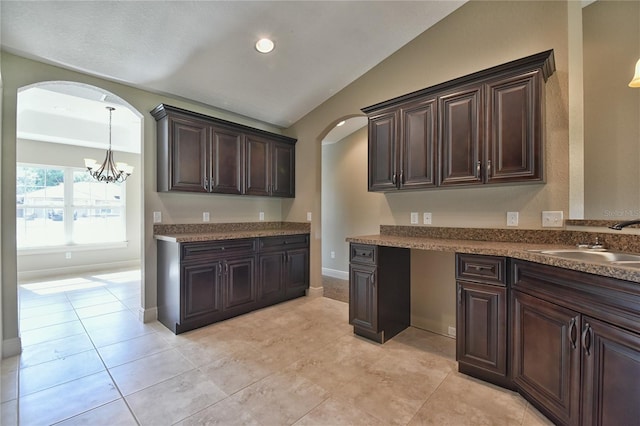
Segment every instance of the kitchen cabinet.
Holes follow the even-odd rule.
[[[157,187],[159,192],[173,191],[290,197],[295,197],[295,139],[290,138],[188,111],[167,105],[160,105],[151,112],[157,122]]]
[[[510,376],[507,366],[508,340],[507,258],[502,257],[465,254],[456,254],[457,322],[456,356],[460,372],[506,387],[512,388]]]
[[[635,424],[640,416],[640,384],[637,379],[640,368],[640,296],[635,283],[518,260],[514,260],[511,306],[513,321],[512,337],[513,379],[516,389],[557,424],[579,425]]]
[[[383,111],[370,117],[368,125],[369,137],[369,191],[382,191],[394,189],[404,190],[426,188],[435,186],[436,134],[436,98],[412,102],[390,111]]]
[[[259,242],[260,248],[259,263],[260,275],[262,284],[260,296],[260,302],[268,304],[285,300],[304,295],[309,286],[309,242],[307,234],[290,236],[261,238]]]
[[[308,234],[300,235],[236,239],[230,240],[180,243],[161,240],[157,241],[158,255],[158,320],[176,334],[252,311],[261,307],[304,295],[309,285],[309,249]]]
[[[349,288],[349,322],[354,328],[354,333],[380,343],[383,343],[405,329],[410,325],[410,250],[402,248],[366,245],[350,243]]]
[[[248,136],[246,142],[246,164],[245,168],[247,177],[245,194],[254,195],[275,196],[288,198],[295,197],[295,151],[292,145],[276,142],[255,136]]]
[[[406,189],[426,189],[501,183],[544,182],[543,150],[544,146],[544,83],[555,70],[553,51],[546,51],[398,97],[361,109],[369,117],[369,191],[392,191]]]

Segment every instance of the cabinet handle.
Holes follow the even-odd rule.
[[[576,344],[577,336],[575,336],[576,324],[576,317],[572,318],[569,324],[568,331],[568,337],[571,344],[572,349],[576,349]]]
[[[590,356],[591,338],[591,328],[589,324],[590,323],[585,323],[584,328],[582,334],[582,346],[587,356]]]
[[[478,178],[481,174],[481,163],[482,162],[478,161],[476,167],[476,171]]]

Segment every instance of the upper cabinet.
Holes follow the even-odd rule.
[[[295,197],[295,139],[290,138],[162,104],[151,112],[157,123],[157,188],[159,192],[174,191],[291,197]]]
[[[380,103],[363,109],[369,118],[369,191],[386,191],[503,183],[544,182],[544,83],[555,70],[553,50],[549,50]]]

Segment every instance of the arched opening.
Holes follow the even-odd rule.
[[[367,192],[368,149],[367,140],[367,118],[362,116],[340,118],[322,139],[321,172],[321,230],[323,291],[325,296],[343,301],[348,301],[348,277],[349,265],[348,244],[345,240],[347,236],[374,234],[378,233],[379,225],[380,194]],[[368,211],[367,215],[360,215],[360,211]],[[337,126],[343,119],[345,124]]]
[[[56,323],[55,314],[43,323],[35,320],[44,309],[38,309],[38,301],[30,304],[25,300],[45,299],[61,304],[57,308],[69,307],[79,319],[96,314],[127,310],[137,316],[141,306],[142,280],[142,202],[143,196],[142,143],[143,115],[123,99],[98,87],[67,81],[47,81],[23,87],[18,90],[16,125],[16,242],[18,283],[20,287],[20,327],[23,338],[35,325],[48,326]],[[123,183],[98,182],[88,174],[84,164],[84,158],[93,158],[102,164],[111,138],[114,161],[127,163],[135,169]],[[61,322],[75,317],[61,309],[57,316]],[[111,127],[107,107],[114,108]]]

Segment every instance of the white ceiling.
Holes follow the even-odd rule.
[[[154,92],[172,95],[230,111],[282,127],[289,126],[431,26],[462,5],[465,0],[435,1],[103,1],[19,1],[1,0],[0,5],[1,27],[0,40],[3,49],[12,53],[117,81]],[[277,46],[270,55],[258,54],[254,48],[255,41],[262,36],[271,37]]]

